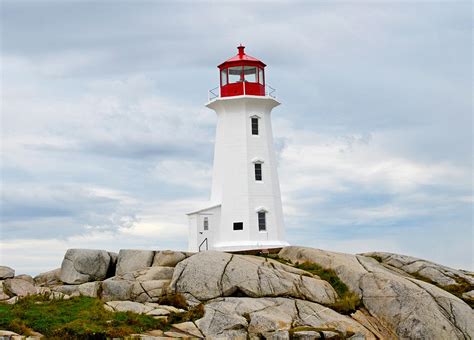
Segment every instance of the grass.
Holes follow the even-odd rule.
[[[169,314],[168,319],[168,324],[173,324],[185,322],[198,320],[204,316],[204,304],[200,304],[196,306],[183,313],[173,313]]]
[[[185,298],[182,294],[178,293],[172,293],[174,294],[169,294],[162,296],[159,300],[159,304],[173,306],[177,308],[186,309],[188,306],[187,302]]]
[[[274,254],[259,254],[259,256],[275,260],[283,264],[292,266],[318,276],[323,280],[327,281],[334,289],[339,297],[336,302],[330,306],[332,309],[342,314],[349,314],[354,312],[363,305],[358,295],[351,291],[349,289],[345,283],[339,278],[334,270],[325,268],[317,264],[308,261],[294,264],[290,261],[288,261]]]
[[[455,279],[457,283],[450,285],[441,285],[422,275],[417,272],[411,273],[406,272],[411,276],[416,279],[420,280],[438,287],[456,296],[468,304],[470,307],[474,309],[474,302],[468,299],[463,298],[462,294],[470,291],[474,290],[474,286],[464,279],[460,277],[456,277]],[[380,263],[383,263],[383,259],[379,256],[375,255],[369,255]]]
[[[322,279],[328,282],[334,289],[338,295],[337,301],[332,305],[331,304],[331,308],[338,312],[342,314],[349,314],[355,312],[357,308],[361,306],[361,301],[357,294],[349,290],[347,286],[337,275],[334,270],[325,268],[317,264],[306,261],[306,262],[299,264],[300,263],[295,264],[295,267],[311,273],[318,276]]]
[[[467,292],[474,290],[474,285],[472,285],[467,281],[465,279],[458,277],[455,278],[457,284],[447,285],[446,286],[438,285],[439,288],[443,289],[452,294],[456,296],[465,302],[472,308],[474,309],[474,301],[467,299],[465,299],[462,295]]]
[[[324,339],[323,331],[328,331],[336,333],[338,334],[330,339],[339,340],[347,339],[356,334],[350,331],[349,331],[345,334],[335,328],[329,327],[322,328],[320,327],[303,326],[299,326],[289,330],[290,337],[291,339],[295,338],[295,333],[300,332],[306,332],[311,331],[319,333],[322,339]]]
[[[204,314],[204,307],[200,305],[190,309],[184,313],[170,313],[167,321],[154,319],[152,316],[135,314],[130,312],[111,312],[104,309],[103,303],[100,299],[85,297],[75,297],[68,300],[50,300],[43,296],[30,296],[20,300],[17,304],[13,305],[0,304],[0,329],[8,330],[25,335],[31,334],[32,330],[42,333],[49,339],[105,339],[111,337],[123,337],[135,333],[142,333],[148,330],[155,329],[168,330],[173,323],[195,320]]]
[[[377,262],[382,263],[383,263],[383,258],[381,256],[375,255],[371,255],[368,257],[370,257],[376,260]]]

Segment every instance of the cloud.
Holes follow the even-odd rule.
[[[149,3],[134,4],[31,2],[3,1],[2,6],[2,108],[1,135],[2,201],[2,262],[31,273],[56,267],[67,247],[178,249],[186,248],[186,214],[209,198],[216,115],[203,106],[208,88],[216,87],[218,74],[215,66],[235,53],[234,47],[242,41],[249,53],[267,62],[267,81],[275,87],[283,105],[274,110],[273,123],[288,236],[291,243],[348,251],[381,250],[399,251],[459,267],[472,268],[472,222],[472,94],[471,7],[469,3],[298,3],[252,4],[252,11],[233,4],[205,5]]]

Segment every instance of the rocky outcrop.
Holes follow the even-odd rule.
[[[186,258],[186,256],[184,253],[175,251],[167,250],[163,250],[165,251],[158,251],[154,256],[153,262],[153,266],[175,267],[177,264]]]
[[[43,273],[42,273],[34,277],[35,284],[41,286],[50,286],[60,284],[60,278],[61,268],[59,268]]]
[[[125,250],[120,250],[118,256],[116,270],[116,275],[122,275],[126,273],[131,272],[148,267],[152,265],[155,252],[147,250],[135,250],[127,249]]]
[[[155,303],[143,303],[128,301],[110,301],[105,303],[105,307],[107,310],[114,311],[126,312],[130,311],[139,314],[145,314],[155,316],[163,316],[168,315],[171,313],[181,313],[186,311],[176,308],[172,306],[162,305]]]
[[[25,274],[20,274],[22,275],[18,275],[14,277],[16,279],[23,280],[28,282],[34,285],[35,283],[33,277],[29,275]]]
[[[102,298],[107,301],[116,300],[129,300],[141,302],[153,302],[158,301],[159,298],[165,294],[173,274],[174,269],[171,267],[150,267],[132,272],[128,272],[122,275],[118,275],[103,281],[102,288]]]
[[[95,282],[88,282],[83,284],[77,285],[60,285],[52,287],[52,292],[58,292],[70,297],[79,296],[98,297],[101,289],[101,281]]]
[[[113,277],[108,279],[107,279],[102,282],[102,299],[105,301],[122,300],[131,300],[131,294],[133,283],[127,280],[124,280],[119,277]]]
[[[72,284],[79,284],[92,281],[103,280],[107,277],[107,273],[112,262],[112,258],[108,252],[103,250],[79,249],[69,249],[66,253],[61,266],[60,275],[60,280],[65,283]]]
[[[474,317],[473,310],[463,301],[441,289],[428,283],[401,275],[397,272],[389,269],[372,258],[361,256],[338,253],[303,247],[288,247],[281,250],[279,256],[294,263],[309,261],[334,270],[343,281],[347,285],[362,298],[362,302],[370,314],[382,323],[386,323],[398,337],[404,338],[443,339],[470,339],[474,333]]]
[[[473,286],[474,290],[474,273],[454,269],[425,260],[409,256],[383,252],[362,253],[361,255],[371,257],[382,263],[401,270],[409,274],[426,279],[438,285],[443,286],[466,284]]]
[[[211,251],[195,254],[171,251],[120,250],[119,255],[99,250],[68,250],[61,269],[41,274],[33,279],[27,275],[19,275],[0,281],[0,303],[13,304],[30,294],[43,294],[52,299],[69,299],[79,295],[101,298],[109,311],[145,314],[161,320],[179,320],[184,322],[167,325],[166,329],[149,331],[136,337],[148,339],[152,336],[165,337],[186,337],[220,339],[353,339],[474,339],[474,312],[466,303],[441,287],[470,288],[472,273],[401,255],[382,253],[370,253],[362,255],[353,255],[301,247],[288,247],[282,249],[276,258],[233,254]],[[167,305],[172,304],[185,308],[182,293],[191,305],[196,307],[188,311]],[[457,294],[467,301],[474,298],[473,289]],[[357,295],[363,304],[352,304],[352,300],[342,309],[344,298],[357,300]],[[294,264],[307,261],[319,266],[298,266]],[[189,318],[193,311],[199,310],[198,317]],[[205,313],[202,318],[202,307],[197,304],[203,304]]]
[[[273,337],[277,331],[288,339],[290,333],[296,332],[303,327],[307,330],[335,332],[341,338],[348,338],[355,335],[368,339],[376,339],[373,334],[350,317],[341,315],[328,308],[316,303],[297,299],[281,298],[241,298],[232,297],[228,298],[219,298],[208,302],[205,307],[205,316],[195,323],[206,337],[222,337],[228,339],[240,338],[245,339],[255,336]]]
[[[311,277],[309,273],[263,258],[251,256],[235,255],[212,251],[197,254],[179,263],[176,267],[170,289],[170,291],[187,294],[200,301],[205,301],[219,297],[236,295],[254,297],[269,297],[288,296],[328,304],[334,303],[337,295],[329,283],[316,277]]]
[[[26,280],[18,279],[12,278],[14,279],[8,279],[3,282],[3,288],[6,295],[11,296],[25,297],[25,296],[38,294],[37,288],[30,282]]]
[[[9,278],[13,278],[15,275],[15,270],[7,266],[0,266],[0,280],[8,279]]]

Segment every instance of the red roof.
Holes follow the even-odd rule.
[[[245,48],[246,47],[241,45],[237,47],[238,51],[238,54],[227,60],[217,67],[222,68],[223,66],[227,66],[238,65],[243,64],[247,62],[251,65],[259,64],[261,66],[265,67],[266,65],[261,61],[249,55],[245,54],[244,50]]]

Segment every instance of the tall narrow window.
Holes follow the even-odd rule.
[[[259,68],[258,70],[259,74],[258,73],[259,83],[263,85],[264,83],[264,76],[263,69]]]
[[[259,127],[258,122],[259,124],[259,119],[257,118],[251,118],[251,125],[252,131],[252,135],[258,135],[259,133]]]
[[[262,211],[263,212],[258,212],[258,221],[259,231],[266,231],[266,212]]]
[[[208,217],[204,217],[203,222],[203,230],[207,231],[209,228],[209,222]]]
[[[248,82],[252,82],[256,83],[257,81],[257,69],[256,67],[248,66],[244,66],[244,80]]]
[[[262,164],[260,163],[256,163],[254,164],[255,172],[255,180],[258,181],[262,181]]]
[[[227,85],[228,81],[227,73],[227,69],[223,69],[221,72],[221,82],[222,86],[223,86]]]

